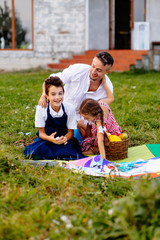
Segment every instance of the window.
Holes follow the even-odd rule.
[[[18,49],[33,49],[33,0],[0,0],[0,50],[9,49],[13,49],[11,50]]]

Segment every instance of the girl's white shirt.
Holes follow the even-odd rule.
[[[67,128],[70,129],[76,129],[77,127],[76,115],[75,108],[70,104],[66,102],[63,102],[63,103],[65,110],[66,113],[68,117],[67,118]],[[46,126],[45,125],[47,118],[47,108],[42,108],[41,106],[37,105],[36,109],[35,120],[35,127],[41,128]],[[63,113],[62,105],[58,113],[54,111],[51,107],[50,105],[49,107],[50,113],[53,118],[60,117],[62,117],[64,112]]]
[[[99,126],[98,130],[98,134],[99,133],[105,134],[103,133],[106,132],[106,127],[104,126],[105,127]]]

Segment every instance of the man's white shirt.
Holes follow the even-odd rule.
[[[102,83],[99,87],[95,92],[90,91],[88,92],[89,87],[90,83],[90,79],[89,75],[91,66],[86,64],[74,64],[65,69],[61,72],[51,74],[50,76],[58,76],[63,82],[65,84],[64,89],[65,89],[64,98],[65,102],[69,102],[70,104],[74,105],[78,119],[79,111],[79,107],[82,101],[87,98],[91,98],[97,100],[104,99],[102,98],[107,98],[107,95]],[[106,74],[106,83],[107,85],[110,89],[113,94],[113,87],[112,83],[108,77]]]

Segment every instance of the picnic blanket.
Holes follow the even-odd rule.
[[[140,176],[149,174],[151,178],[160,177],[160,144],[149,144],[128,148],[128,158],[121,160],[116,161],[112,161],[102,160],[100,155],[92,156],[77,160],[71,161],[66,161],[44,160],[23,160],[23,163],[29,163],[35,165],[43,166],[47,164],[49,165],[47,166],[58,165],[74,171],[94,176],[100,176],[107,177],[111,176],[114,177],[119,176],[127,178],[131,176],[135,178]]]
[[[90,157],[79,160],[73,161],[66,163],[66,167],[74,171],[84,173],[88,175],[97,176],[109,177],[110,176],[114,177],[118,176],[125,177],[129,177],[133,176],[134,178],[140,176],[149,174],[151,178],[159,177],[160,175],[160,157],[157,157],[146,160],[140,159],[130,162],[111,162],[106,160],[102,160],[101,156],[99,155],[98,155]]]

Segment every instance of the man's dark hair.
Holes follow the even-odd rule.
[[[52,76],[48,78],[45,80],[45,92],[47,96],[49,92],[49,88],[52,86],[58,87],[62,87],[63,92],[64,92],[64,88],[62,80],[58,77],[54,77]]]
[[[112,56],[107,52],[103,51],[99,52],[97,55],[96,53],[96,57],[105,65],[103,66],[108,65],[112,66],[114,62],[114,60]]]

